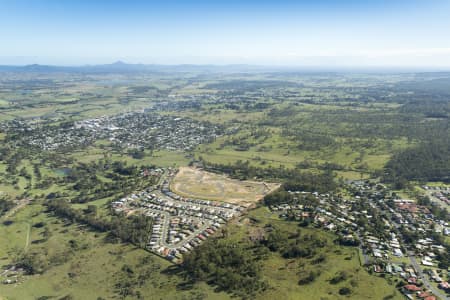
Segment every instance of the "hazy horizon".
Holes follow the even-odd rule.
[[[333,1],[329,0],[309,1],[254,1],[217,1],[211,2],[200,0],[185,2],[177,0],[167,1],[56,1],[52,0],[30,1],[0,1],[0,32],[3,42],[0,51],[0,65],[46,64],[51,65],[86,65],[111,63],[120,60],[130,63],[176,65],[180,64],[215,65],[245,64],[266,66],[380,68],[415,68],[450,69],[450,41],[448,29],[450,25],[450,2],[444,1],[397,0],[393,1]]]
[[[450,66],[414,66],[382,65],[378,66],[368,65],[331,65],[283,64],[285,65],[277,64],[233,63],[192,63],[188,62],[172,63],[152,63],[132,62],[121,59],[114,61],[103,61],[87,63],[66,63],[62,60],[61,63],[53,62],[45,63],[47,60],[38,58],[27,63],[25,59],[25,63],[0,63],[0,67],[11,67],[15,68],[28,67],[36,65],[46,67],[79,68],[113,65],[119,62],[130,66],[135,65],[169,67],[178,67],[189,66],[202,68],[203,67],[217,68],[218,69],[230,67],[236,67],[238,72],[255,71],[272,71],[276,72],[280,71],[305,72],[321,72],[368,73],[399,73],[422,72],[450,72]]]

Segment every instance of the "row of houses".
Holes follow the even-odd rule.
[[[228,203],[183,197],[171,192],[169,188],[169,181],[176,173],[169,169],[167,171],[169,179],[164,180],[160,186],[153,186],[143,191],[132,194],[112,203],[112,207],[116,212],[135,213],[144,214],[153,218],[154,221],[147,245],[149,250],[174,262],[181,262],[183,254],[187,253],[202,243],[209,237],[217,232],[226,222],[235,217],[241,215],[244,210],[241,206]]]

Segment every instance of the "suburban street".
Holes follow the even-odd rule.
[[[412,266],[413,266],[419,277],[423,281],[424,285],[428,290],[432,291],[432,293],[442,299],[450,299],[438,289],[432,285],[431,284],[427,277],[427,275],[423,273],[421,268],[419,264],[417,262],[414,256],[409,252],[408,251],[408,256],[410,260]]]
[[[169,168],[160,173],[160,177],[156,184],[143,191],[137,192],[112,203],[115,211],[138,212],[154,218],[153,227],[148,236],[147,249],[148,249],[172,261],[180,261],[183,254],[188,252],[202,243],[210,236],[214,234],[222,225],[231,219],[241,214],[244,208],[236,204],[193,198],[185,198],[170,191],[170,182],[176,173]]]

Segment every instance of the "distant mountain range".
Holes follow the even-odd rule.
[[[283,72],[306,73],[345,73],[349,72],[368,73],[406,73],[429,72],[449,73],[446,71],[423,68],[406,68],[384,67],[339,67],[307,66],[303,67],[299,66],[275,66],[253,65],[240,64],[220,65],[202,65],[188,64],[172,65],[150,64],[131,64],[119,61],[109,64],[93,65],[71,66],[63,66],[34,64],[21,66],[13,65],[0,65],[0,72],[11,72],[54,73],[140,73],[172,73],[176,72],[221,73],[262,72]]]
[[[67,66],[45,65],[36,64],[21,66],[0,65],[0,72],[25,72],[48,73],[56,72],[71,73],[111,73],[142,72],[237,72],[260,71],[272,71],[279,68],[261,66],[247,65],[193,65],[189,64],[177,65],[138,64],[130,64],[120,61],[118,61],[111,64],[75,66]]]

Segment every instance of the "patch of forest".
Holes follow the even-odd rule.
[[[441,137],[443,138],[432,141],[427,141],[423,142],[416,147],[401,151],[393,156],[386,166],[386,180],[397,183],[399,188],[405,180],[411,180],[427,182],[428,181],[439,181],[450,182],[450,142],[449,138]]]

